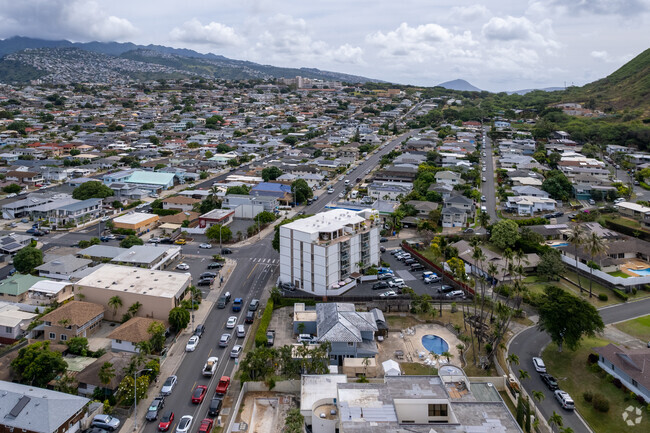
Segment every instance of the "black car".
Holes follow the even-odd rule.
[[[255,314],[255,312],[253,311],[247,311],[245,319],[245,323],[250,324],[254,322]]]
[[[405,265],[411,265],[417,263],[417,260],[416,260],[412,258],[408,259],[407,258],[404,262]]]
[[[209,264],[208,265],[207,269],[219,269],[223,267],[223,264],[220,262],[213,262]]]
[[[213,272],[203,272],[199,277],[200,279],[209,278],[216,278],[217,274]]]
[[[383,237],[381,237],[380,240],[380,242],[387,242],[388,240],[387,238]]]
[[[209,406],[208,415],[214,417],[218,416],[220,412],[222,405],[222,398],[216,397],[216,396],[212,398],[212,399]]]
[[[108,430],[102,428],[96,427],[91,427],[91,428],[84,430],[83,433],[108,433]]]
[[[419,271],[424,270],[424,266],[423,265],[419,263],[416,263],[411,265],[411,271]]]
[[[193,335],[197,335],[200,339],[201,337],[205,331],[205,327],[203,324],[199,324],[196,328]]]
[[[159,243],[164,244],[173,244],[174,241],[170,238],[162,238],[159,242]]]
[[[388,283],[384,281],[379,281],[381,282],[374,283],[372,286],[372,290],[376,290],[389,288],[389,287]]]
[[[207,286],[211,285],[214,281],[214,278],[210,277],[206,278],[203,278],[199,280],[197,284],[198,286],[202,286],[207,285]]]
[[[222,249],[221,250],[221,254],[231,254],[234,252],[230,249],[228,248],[224,248]]]
[[[164,398],[161,394],[153,400],[149,407],[145,417],[147,421],[153,421],[157,419],[159,411],[164,407]]]
[[[387,250],[386,249],[384,246],[380,246],[380,252],[383,253]]]
[[[556,379],[552,376],[551,375],[546,373],[541,373],[540,376],[542,380],[551,391],[553,391],[559,389],[559,386]]]

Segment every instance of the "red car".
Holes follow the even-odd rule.
[[[162,432],[167,431],[168,431],[174,420],[174,412],[172,411],[167,411],[162,417],[160,422],[159,423],[158,430]]]
[[[207,392],[207,386],[203,385],[198,385],[194,390],[192,395],[191,402],[195,404],[200,404],[203,400]]]
[[[230,384],[230,377],[226,376],[222,376],[220,379],[216,388],[216,394],[219,395],[225,395],[227,392],[228,388]]]
[[[198,433],[210,433],[212,429],[213,424],[213,420],[209,418],[204,418],[206,419],[203,419],[198,430]]]

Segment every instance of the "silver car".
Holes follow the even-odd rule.
[[[189,415],[184,415],[180,420],[178,425],[176,429],[176,433],[187,433],[190,431],[193,419],[193,416]]]
[[[113,431],[118,429],[120,425],[120,419],[116,418],[109,415],[101,414],[95,416],[91,424],[91,427],[97,427],[102,428],[109,431]]]
[[[164,383],[161,389],[161,394],[167,396],[171,394],[173,390],[177,383],[177,376],[173,375],[167,378]]]

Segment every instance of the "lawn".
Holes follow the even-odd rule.
[[[585,338],[575,353],[565,348],[562,353],[558,353],[556,344],[551,344],[543,351],[543,358],[546,364],[548,372],[557,378],[561,388],[571,395],[580,414],[584,418],[595,433],[607,433],[631,430],[625,423],[622,418],[623,411],[630,405],[636,408],[641,406],[607,380],[605,374],[598,374],[591,371],[587,366],[586,361],[592,347],[597,347],[607,345],[609,341],[597,338]],[[610,403],[610,410],[606,413],[602,413],[595,410],[592,405],[584,400],[583,395],[585,391],[603,394]],[[650,419],[646,410],[642,408],[643,412],[641,424],[637,425],[633,431],[650,431]],[[562,409],[558,406],[557,412],[562,415]]]
[[[617,270],[617,271],[607,273],[610,275],[616,277],[628,278],[631,276],[621,271]]]
[[[650,341],[650,315],[645,316],[627,321],[615,324],[614,326],[621,331],[626,333],[643,341]]]
[[[611,291],[596,283],[593,283],[592,293],[596,295],[589,300],[588,296],[588,292],[584,292],[581,296],[577,281],[577,277],[575,273],[567,271],[562,275],[570,280],[561,279],[558,281],[543,281],[534,276],[530,276],[524,279],[525,285],[529,292],[534,293],[543,293],[546,286],[556,286],[570,292],[574,295],[586,300],[597,308],[608,305],[618,304],[622,301],[614,295]],[[596,296],[601,293],[608,295],[608,301],[600,301]],[[585,278],[581,278],[583,289],[586,288],[588,291],[588,283]]]
[[[437,369],[433,367],[424,364],[412,362],[401,362],[400,366],[405,376],[406,375],[437,375]]]

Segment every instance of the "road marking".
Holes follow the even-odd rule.
[[[255,269],[258,265],[259,264],[255,264],[255,265],[248,275],[246,279],[249,279],[251,275],[254,271]]]

